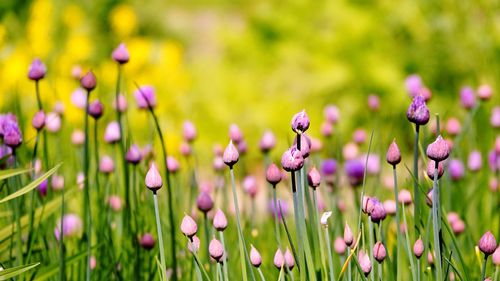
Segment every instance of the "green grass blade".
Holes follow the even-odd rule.
[[[11,169],[0,171],[0,180],[2,180],[18,175],[23,174],[30,171],[32,169],[23,169],[17,168],[19,169]]]
[[[36,263],[34,263],[26,265],[19,266],[3,270],[4,271],[0,271],[0,280],[7,280],[22,274],[25,272],[30,270],[36,267],[41,264],[38,262]]]

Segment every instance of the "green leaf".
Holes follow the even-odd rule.
[[[47,172],[43,175],[24,187],[0,200],[0,204],[16,198],[25,194],[37,187],[39,185],[46,179],[54,173],[62,164],[63,163],[59,163],[53,168]]]
[[[0,180],[2,180],[18,175],[25,173],[30,171],[32,169],[22,169],[18,168],[20,169],[12,169],[0,171]]]
[[[34,263],[26,265],[19,266],[7,269],[0,271],[0,280],[7,280],[19,275],[40,265],[39,261],[38,263]]]

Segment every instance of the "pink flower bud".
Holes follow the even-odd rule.
[[[47,70],[46,71],[46,67],[44,64],[40,59],[36,58],[37,59],[34,59],[29,67],[28,73],[28,77],[30,80],[37,81],[44,78]]]
[[[396,213],[396,204],[394,200],[387,200],[383,202],[384,209],[386,210],[387,214],[391,215],[395,215]]]
[[[321,135],[325,137],[331,137],[333,134],[333,126],[329,121],[325,121],[321,124],[320,129]]]
[[[191,121],[185,121],[183,124],[183,136],[185,141],[190,142],[194,141],[196,139],[197,133],[196,127],[194,125]]]
[[[120,211],[122,207],[122,202],[119,196],[115,195],[111,195],[108,200],[108,202],[112,210],[116,212]]]
[[[308,174],[308,183],[311,188],[315,189],[320,185],[321,181],[321,176],[317,169],[314,167],[312,168],[311,168]]]
[[[413,100],[408,109],[407,113],[407,117],[409,121],[418,125],[424,125],[428,123],[430,116],[429,109],[428,109],[423,96],[417,94],[417,95],[414,96]]]
[[[36,113],[35,114],[32,120],[32,126],[38,131],[42,129],[45,125],[45,114],[42,109]]]
[[[99,165],[99,171],[105,174],[109,174],[113,172],[114,170],[114,162],[111,157],[105,155],[101,157]]]
[[[469,170],[473,172],[477,172],[477,171],[481,170],[482,166],[482,156],[480,152],[481,151],[475,150],[469,154],[467,164]]]
[[[288,248],[287,248],[284,255],[285,264],[289,271],[290,269],[290,272],[293,268],[295,264],[294,258],[292,254]]]
[[[427,156],[431,159],[437,162],[440,162],[448,158],[450,151],[449,147],[446,141],[440,136],[438,136],[436,140],[432,143],[428,145],[427,150]]]
[[[379,241],[374,245],[373,250],[373,255],[375,259],[376,260],[380,263],[382,263],[386,256],[386,250],[383,244]]]
[[[196,234],[197,230],[197,225],[193,218],[187,215],[185,215],[182,220],[181,225],[181,229],[182,233],[188,237],[192,237]]]
[[[272,149],[273,149],[276,144],[276,139],[272,131],[268,130],[263,134],[259,144],[260,149],[263,153],[267,153]]]
[[[410,192],[410,191],[404,189],[400,191],[398,195],[398,202],[402,204],[409,205],[412,203],[412,196]]]
[[[204,213],[206,213],[210,211],[213,207],[214,204],[212,199],[209,193],[205,192],[201,192],[198,197],[196,203],[197,201],[197,205],[198,209]]]
[[[168,170],[173,174],[177,173],[179,169],[180,166],[178,161],[172,156],[167,156],[166,163]]]
[[[351,247],[353,244],[354,239],[353,234],[349,226],[346,221],[344,228],[344,232],[343,235],[344,241],[346,245],[346,246]]]
[[[142,86],[134,92],[134,96],[136,100],[137,105],[139,109],[144,109],[153,108],[155,107],[157,102],[156,100],[156,96],[154,87],[147,85],[149,86]]]
[[[365,143],[366,141],[367,135],[365,130],[363,129],[356,129],[353,134],[353,141],[357,144],[359,145]]]
[[[304,163],[304,160],[301,152],[294,147],[292,147],[284,152],[281,159],[281,163],[284,170],[288,172],[291,172],[299,170],[303,167]]]
[[[407,91],[409,95],[413,97],[417,95],[421,90],[424,86],[423,82],[421,78],[418,74],[412,74],[408,76],[405,81],[405,86]]]
[[[121,140],[121,136],[119,124],[117,121],[112,121],[107,125],[104,136],[104,139],[106,142],[111,144],[116,143]]]
[[[386,155],[386,159],[388,163],[394,166],[400,163],[401,161],[401,154],[399,149],[397,145],[395,140],[393,140],[389,147]]]
[[[309,128],[310,122],[305,110],[302,110],[302,111],[294,115],[292,119],[291,124],[292,129],[295,133],[300,134],[304,133]]]
[[[50,112],[46,115],[45,122],[45,127],[48,132],[53,133],[57,133],[61,129],[62,121],[60,115],[54,112]]]
[[[198,251],[200,247],[200,239],[195,235],[190,238],[192,240],[188,242],[188,250],[191,252],[198,252]]]
[[[112,59],[120,64],[124,64],[128,62],[130,58],[130,55],[124,43],[121,43],[113,50],[112,55]]]
[[[460,133],[461,129],[461,125],[458,119],[454,118],[449,118],[446,124],[446,130],[449,135],[454,136],[458,135]]]
[[[221,209],[218,209],[214,216],[213,223],[214,228],[218,231],[224,231],[227,227],[228,224],[227,219],[224,213]]]
[[[458,181],[460,180],[464,177],[465,169],[463,165],[462,161],[461,161],[457,159],[451,159],[448,164],[448,170],[450,177],[453,181]]]
[[[334,105],[327,105],[324,109],[323,113],[326,120],[332,124],[336,124],[338,122],[340,115],[338,107],[337,107]]]
[[[146,234],[142,235],[139,242],[141,247],[147,250],[149,250],[153,249],[156,243],[156,242],[153,236],[149,233],[144,233]]]
[[[368,96],[368,107],[371,111],[375,112],[379,110],[380,106],[380,100],[378,96],[373,94]]]
[[[95,101],[89,104],[88,111],[89,115],[93,117],[94,119],[98,120],[103,114],[104,109],[104,105],[98,100],[95,100]]]
[[[495,266],[499,266],[500,264],[500,247],[497,247],[497,248],[493,254],[492,255],[492,259],[493,263]]]
[[[283,254],[281,250],[279,249],[277,249],[276,253],[275,253],[273,262],[274,262],[275,267],[279,270],[284,266],[285,262]]]
[[[486,255],[484,256],[488,256],[494,253],[497,247],[497,244],[495,238],[491,232],[487,231],[481,238],[478,243],[478,246],[481,251]]]
[[[123,94],[119,94],[118,97],[118,102],[115,98],[113,101],[113,109],[121,113],[127,112],[126,111],[128,107],[127,101],[124,95]]]
[[[382,204],[377,200],[371,213],[370,212],[370,217],[373,223],[378,223],[386,218],[386,214],[385,209],[384,209]]]
[[[219,172],[223,170],[225,164],[221,156],[216,156],[213,161],[213,167],[215,171]]]
[[[83,226],[81,219],[77,215],[73,214],[67,214],[63,216],[62,222],[63,236],[66,237],[75,237],[80,235],[82,230],[82,226]],[[61,232],[61,221],[59,218],[55,229],[55,233],[54,233],[57,240],[60,240]]]
[[[370,273],[372,269],[372,266],[369,255],[367,254],[362,250],[360,250],[358,254],[358,261],[361,268],[365,276],[368,276]]]
[[[337,254],[342,255],[345,253],[346,249],[346,245],[344,239],[341,237],[336,237],[336,239],[334,241],[334,249]]]
[[[493,128],[500,128],[500,106],[497,106],[493,107],[490,119],[490,124],[491,124]]]
[[[71,141],[74,145],[79,146],[83,144],[85,140],[85,136],[84,132],[78,129],[75,129],[72,133],[71,137]]]
[[[141,152],[139,148],[136,144],[132,144],[126,154],[126,157],[125,157],[127,161],[128,162],[132,164],[136,165],[141,162],[142,157]]]
[[[426,173],[428,177],[432,180],[434,179],[435,167],[435,161],[433,160],[429,160],[428,163]],[[439,180],[444,173],[444,170],[442,162],[439,162],[438,165],[438,178]]]
[[[259,268],[262,263],[262,259],[260,254],[253,245],[251,245],[250,258],[251,263],[254,267]]]
[[[233,140],[230,140],[230,141],[224,152],[223,156],[223,160],[225,164],[231,168],[233,167],[233,165],[237,163],[239,159],[239,155],[238,151],[234,145],[233,142]]]
[[[343,146],[342,153],[345,160],[352,160],[358,157],[359,153],[359,149],[358,145],[352,142],[348,142]]]
[[[465,231],[465,224],[461,219],[457,220],[452,223],[449,224],[451,224],[451,228],[455,235],[457,235],[457,236],[461,234]]]
[[[221,262],[221,258],[223,257],[224,253],[224,249],[221,242],[218,240],[214,238],[213,238],[210,243],[209,246],[209,251],[211,258],[218,262]]]
[[[82,69],[80,65],[74,65],[71,70],[71,77],[75,79],[76,80],[80,80],[80,79],[82,75]]]
[[[235,124],[231,124],[229,128],[229,137],[233,142],[237,144],[242,141],[243,141],[243,135],[239,127]]]
[[[425,250],[424,245],[422,239],[419,238],[419,239],[415,241],[413,248],[413,252],[416,258],[419,259],[420,259],[423,254],[424,250]]]
[[[477,95],[479,99],[486,101],[490,99],[492,95],[492,90],[490,86],[485,84],[479,87],[477,91]]]
[[[468,110],[473,108],[474,107],[476,102],[475,97],[475,95],[473,89],[467,86],[465,87],[463,87],[460,92],[460,101],[463,108],[468,109]]]
[[[188,157],[190,156],[192,151],[191,148],[190,144],[186,142],[182,142],[180,146],[180,152],[184,157]]]
[[[271,185],[275,186],[280,182],[282,178],[282,174],[279,168],[273,163],[271,163],[268,168],[266,172],[266,179]]]
[[[90,92],[91,91],[96,88],[96,78],[93,72],[92,71],[89,71],[80,79],[80,83],[82,87],[83,88]]]
[[[153,163],[152,163],[146,175],[145,179],[145,183],[146,187],[155,193],[161,188],[163,184],[161,176],[155,164]]]
[[[253,200],[256,196],[258,191],[258,187],[256,179],[252,176],[251,175],[245,177],[242,184],[244,190]]]
[[[52,189],[58,191],[58,190],[62,190],[64,187],[64,177],[61,175],[54,174],[51,178],[51,185]]]

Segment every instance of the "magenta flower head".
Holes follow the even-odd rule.
[[[174,174],[177,173],[180,167],[180,165],[176,158],[175,158],[172,156],[167,156],[166,162],[167,168],[170,172]]]
[[[484,101],[486,101],[490,99],[492,95],[492,89],[489,85],[483,84],[485,85],[482,85],[478,88],[477,93],[478,98]]]
[[[320,185],[321,181],[321,176],[317,169],[314,167],[312,168],[311,168],[308,174],[308,183],[311,188],[315,189]]]
[[[380,106],[380,100],[378,96],[373,94],[368,96],[368,107],[371,111],[375,112],[379,110]]]
[[[111,157],[105,155],[101,157],[99,165],[99,171],[105,174],[109,174],[113,172],[114,170],[114,162]]]
[[[275,186],[281,181],[282,177],[282,173],[280,169],[273,163],[271,163],[267,169],[266,174],[266,179],[271,185]]]
[[[45,114],[42,109],[36,113],[35,114],[32,120],[32,126],[38,131],[42,129],[45,125]]]
[[[420,259],[423,254],[424,250],[424,245],[422,239],[419,238],[414,244],[413,248],[413,252],[416,258],[419,259]]]
[[[121,138],[120,127],[118,122],[116,121],[112,121],[107,125],[104,136],[104,139],[106,142],[111,144],[119,142]]]
[[[468,159],[467,166],[468,164],[468,169],[473,172],[477,172],[477,171],[481,170],[482,166],[482,157],[480,151],[476,150],[474,150],[469,154]]]
[[[432,143],[428,145],[426,153],[429,158],[437,162],[440,162],[448,158],[448,157],[450,153],[450,149],[447,142],[439,135],[436,140]]]
[[[479,241],[478,245],[479,249],[483,252],[485,256],[488,256],[494,253],[497,247],[496,239],[490,231],[487,231],[481,238]]]
[[[418,125],[424,125],[428,123],[430,117],[430,113],[429,110],[426,105],[425,98],[420,95],[416,95],[413,99],[413,100],[408,109],[407,113],[407,117],[409,121]]]
[[[282,251],[279,249],[277,249],[276,253],[275,253],[273,262],[276,268],[280,270],[285,264],[285,260]]]
[[[47,195],[48,189],[48,179],[46,179],[40,183],[37,187],[37,189],[41,197],[45,197]]]
[[[207,213],[212,209],[214,204],[212,199],[209,193],[205,192],[201,192],[198,197],[196,203],[197,201],[197,206],[200,211],[206,214]]]
[[[435,161],[433,160],[429,160],[428,163],[426,172],[428,177],[432,180],[434,180],[435,165]],[[444,173],[444,170],[442,162],[439,162],[438,165],[438,179],[440,179]]]
[[[412,74],[407,77],[405,81],[406,90],[410,96],[415,97],[421,90],[424,86],[421,77],[417,74]]]
[[[365,276],[368,276],[370,273],[372,269],[372,266],[369,255],[367,254],[362,250],[360,250],[358,254],[358,261],[361,268]]]
[[[231,139],[223,154],[223,160],[225,164],[231,168],[238,162],[239,158],[239,153],[233,143],[233,139],[232,141]]]
[[[124,64],[128,62],[130,58],[130,55],[124,43],[121,43],[113,50],[112,55],[112,59],[118,63],[120,64]]]
[[[252,245],[251,244],[250,257],[250,261],[253,266],[257,268],[262,264],[262,259],[260,254],[256,248]]]
[[[134,165],[136,165],[141,162],[142,157],[141,152],[139,148],[136,144],[133,144],[129,149],[126,154],[126,161]]]
[[[463,87],[460,91],[460,102],[463,108],[468,110],[474,107],[476,101],[475,99],[475,95],[473,89],[467,86],[465,87]]]
[[[310,122],[309,118],[306,113],[304,109],[302,111],[294,115],[291,121],[291,125],[292,129],[295,133],[300,134],[304,133],[309,128]]]
[[[323,115],[324,113],[324,117],[329,123],[333,124],[335,124],[338,122],[340,115],[340,113],[338,107],[334,105],[328,105],[324,108]]]
[[[96,82],[96,78],[93,72],[92,71],[88,71],[80,80],[81,87],[85,89],[89,92],[95,89],[97,81]]]
[[[322,164],[322,169],[321,167],[322,173],[325,177],[332,176],[336,173],[337,169],[337,161],[336,163],[335,159],[325,159]]]
[[[273,149],[276,144],[276,139],[272,131],[268,130],[262,135],[259,145],[260,149],[263,153],[267,153],[271,150]]]
[[[137,105],[139,109],[144,109],[153,108],[155,107],[157,102],[156,100],[156,96],[154,87],[147,85],[146,86],[142,86],[137,89],[134,93]]]
[[[291,271],[295,265],[294,257],[293,256],[289,249],[287,248],[284,255],[284,259],[286,267]]]
[[[401,154],[396,142],[395,139],[394,139],[392,143],[390,145],[387,152],[386,157],[387,162],[392,165],[395,166],[401,162]]]
[[[19,146],[20,146],[23,140],[21,131],[16,120],[10,119],[6,118],[8,119],[4,119],[3,123],[0,124],[2,128],[1,129],[3,136],[3,140],[5,145],[9,146],[13,150]]]
[[[374,245],[373,250],[373,255],[375,259],[377,262],[382,263],[385,258],[387,253],[386,252],[385,246],[379,241]]]
[[[191,216],[185,215],[182,220],[180,228],[181,228],[182,233],[188,237],[188,238],[192,238],[197,232],[197,225],[193,218]]]
[[[183,124],[183,136],[185,141],[189,143],[195,140],[197,135],[197,131],[195,126],[194,125],[191,121],[185,121]]]
[[[358,160],[353,159],[355,160],[349,160],[345,162],[345,171],[351,185],[355,187],[361,184],[363,180],[365,169],[363,163]]]
[[[213,238],[210,243],[209,246],[209,253],[211,257],[212,258],[217,262],[222,262],[221,259],[223,257],[224,253],[224,249],[222,243],[218,240],[214,238]]]
[[[386,212],[383,206],[384,205],[377,200],[376,199],[376,203],[374,205],[373,209],[370,214],[370,217],[373,223],[378,223],[386,218]]]
[[[213,224],[214,228],[218,231],[223,231],[227,228],[228,222],[226,217],[224,213],[221,209],[218,209],[215,214],[213,220]]]
[[[153,249],[156,243],[154,237],[149,233],[144,233],[140,238],[139,242],[141,247],[147,250],[149,250]]]
[[[96,100],[89,104],[88,111],[89,115],[93,117],[96,121],[97,120],[101,117],[102,117],[104,109],[104,105],[98,100]]]
[[[304,163],[304,159],[301,152],[295,147],[292,147],[284,152],[281,159],[281,163],[284,170],[288,172],[293,172],[299,170],[303,167]]]
[[[353,245],[354,239],[353,234],[349,226],[346,221],[344,228],[343,238],[346,246],[350,247]]]
[[[47,70],[46,71],[46,67],[44,64],[40,59],[36,58],[37,59],[34,59],[29,67],[28,74],[28,78],[31,80],[36,81],[40,80],[44,78]]]
[[[162,187],[163,183],[161,176],[155,164],[153,163],[152,163],[146,175],[145,180],[146,187],[155,193]]]
[[[463,164],[462,161],[461,161],[457,159],[451,159],[448,165],[448,170],[450,177],[453,181],[458,181],[462,179],[464,177],[465,169]]]
[[[64,215],[62,220],[63,234],[64,237],[76,237],[80,235],[82,231],[82,220],[77,215],[73,214],[67,214],[65,215]],[[61,234],[61,220],[58,220],[57,226],[55,229],[54,233],[57,240],[60,240]]]

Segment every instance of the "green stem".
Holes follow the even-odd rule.
[[[64,209],[65,206],[64,201],[64,196],[65,192],[64,187],[61,192],[62,192],[61,201],[61,213],[60,226],[61,224],[60,231],[60,236],[59,234],[60,239],[59,243],[60,251],[60,255],[59,280],[66,280],[66,271],[65,273],[66,267],[65,254],[64,237],[63,233],[64,233],[63,219],[65,210]]]
[[[499,271],[500,266],[497,265],[496,268],[495,272],[494,281],[498,281]]]
[[[164,280],[167,280],[166,275],[166,267],[164,250],[164,246],[162,232],[161,227],[160,216],[159,212],[157,195],[156,191],[153,191],[155,214],[157,229],[159,245],[160,253],[160,258],[161,266],[163,273],[160,275],[163,276]]]
[[[397,247],[396,249],[397,253],[397,257],[400,257],[400,245],[401,241],[400,222],[399,206],[398,199],[398,192],[397,178],[396,165],[393,165],[393,171],[394,191],[394,198],[396,205],[396,221]],[[398,258],[395,258],[394,260],[396,271],[396,275],[398,279],[399,281],[400,279],[400,274],[398,264]]]
[[[440,215],[439,217],[440,200],[438,180],[438,166],[439,162],[435,160],[435,167],[433,184],[432,203],[433,230],[434,242],[435,260],[436,276],[436,280],[443,280],[442,275],[441,251],[440,246]]]
[[[281,247],[281,238],[279,226],[278,206],[277,204],[276,185],[273,184],[273,200],[274,210],[275,228],[275,235],[278,246],[279,247]]]
[[[89,172],[89,155],[90,151],[89,146],[89,107],[90,91],[87,91],[85,109],[85,131],[84,154],[84,204],[85,226],[85,236],[87,243],[87,256],[86,279],[88,281],[90,281],[91,269],[90,271],[91,253],[91,234],[92,236],[91,227],[90,199]]]
[[[257,269],[259,274],[262,281],[266,281],[266,280],[260,268],[260,267]]]
[[[332,255],[331,250],[331,244],[329,236],[328,228],[326,226],[324,230],[325,234],[325,239],[327,246],[328,257],[329,267],[329,273],[330,281],[334,281],[334,271]]]
[[[368,218],[369,234],[369,249],[371,253],[370,258],[372,266],[373,265],[375,265],[374,260],[374,256],[373,247],[374,243],[373,230],[373,223],[370,218],[369,220]],[[370,274],[371,276],[371,280],[374,281],[375,281],[375,274]]]
[[[419,233],[419,229],[418,226],[420,222],[420,206],[421,196],[418,187],[418,181],[419,177],[418,170],[418,161],[419,133],[420,125],[416,124],[415,129],[415,140],[414,147],[413,164],[414,186],[414,195],[415,199],[414,206],[414,214],[415,218],[414,223],[415,230]]]
[[[246,259],[245,250],[246,248],[244,238],[241,227],[240,218],[240,214],[237,195],[236,190],[235,184],[235,180],[233,168],[234,167],[230,166],[230,172],[231,182],[232,188],[233,198],[235,209],[237,224],[240,257],[240,264],[242,272],[242,280],[247,281],[247,269],[245,263]]]
[[[323,243],[323,239],[321,239],[321,230],[319,214],[317,199],[316,189],[313,189],[312,194],[313,192],[313,204],[315,213],[316,229],[318,237],[320,254],[322,267],[325,274],[326,274],[327,270],[325,262],[325,246]]]
[[[219,232],[219,237],[223,246],[224,252],[225,254],[223,258],[223,262],[226,264],[221,268],[223,268],[224,280],[228,281],[229,280],[228,275],[228,271],[227,266],[228,268],[227,261],[227,249],[225,245],[224,235],[222,231]]]
[[[420,262],[420,258],[418,258],[417,261],[417,281],[420,281],[421,280],[420,273],[421,269],[420,271],[421,267]]]
[[[298,257],[299,257],[298,264],[299,272],[301,280],[302,281],[306,279],[306,275],[304,255],[303,246],[303,242],[300,219],[299,203],[299,199],[296,182],[295,172],[291,171],[291,180],[293,197],[294,215],[296,229]]]
[[[484,261],[483,259],[482,269],[482,273],[481,277],[482,276],[481,280],[485,280],[486,275],[486,271],[488,256],[485,256]]]
[[[412,252],[410,244],[410,241],[408,231],[405,232],[406,241],[407,255],[410,262],[412,276],[414,281],[415,279],[416,281],[416,273],[415,275],[416,270],[414,264]],[[407,223],[405,211],[404,204],[402,204],[402,212],[403,216],[404,224],[407,225]],[[437,279],[440,280],[442,279]]]

